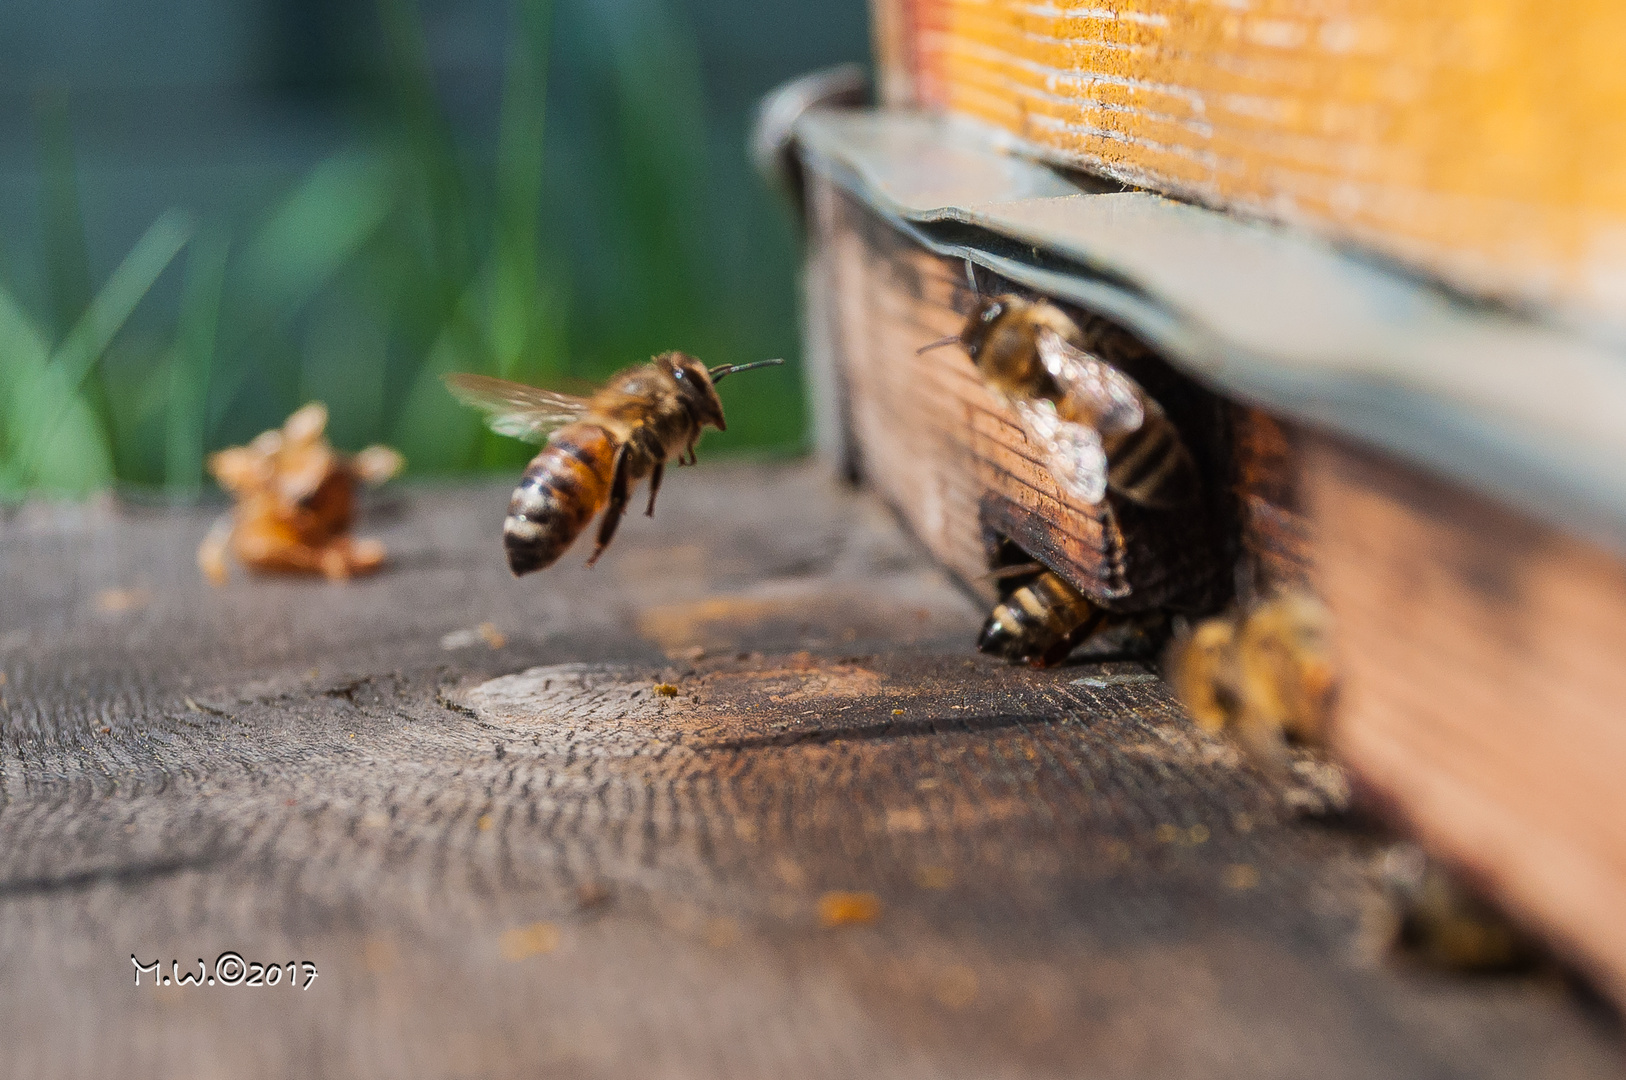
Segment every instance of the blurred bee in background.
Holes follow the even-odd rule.
[[[923,346],[919,353],[956,342],[964,348],[987,385],[1004,397],[1018,414],[1030,440],[1043,452],[1050,473],[1065,490],[1086,503],[1099,504],[1109,489],[1133,503],[1153,509],[1172,509],[1194,503],[1198,490],[1195,462],[1163,409],[1131,377],[1086,350],[1084,336],[1077,324],[1056,305],[1007,294],[989,297],[979,296],[960,333]]]
[[[511,499],[502,534],[509,564],[516,577],[549,566],[564,553],[600,509],[605,510],[588,566],[593,566],[613,537],[637,481],[649,476],[650,490],[646,514],[652,516],[666,461],[676,458],[678,464],[693,464],[695,446],[707,424],[724,431],[725,421],[715,384],[729,374],[784,363],[779,359],[707,368],[688,354],[667,351],[647,363],[623,370],[588,398],[479,375],[454,373],[445,379],[452,394],[464,403],[487,412],[489,425],[496,433],[547,445],[530,461]]]
[[[387,446],[371,446],[352,456],[336,453],[323,435],[329,414],[321,403],[311,403],[294,412],[281,428],[264,432],[246,446],[223,449],[209,458],[208,470],[236,500],[232,512],[217,521],[197,551],[198,565],[211,584],[223,584],[228,578],[228,551],[253,570],[321,573],[334,581],[374,571],[383,563],[387,552],[377,540],[353,540],[348,534],[353,518],[357,483],[380,484],[397,474],[404,463],[400,454]]]
[[[1336,683],[1330,643],[1330,618],[1320,601],[1304,592],[1288,592],[1252,607],[1205,620],[1174,641],[1165,664],[1175,692],[1196,723],[1209,733],[1231,732],[1255,761],[1277,774],[1285,772],[1287,740],[1311,746],[1326,745],[1326,730],[1334,702]]]
[[[1542,954],[1538,945],[1496,908],[1468,889],[1455,875],[1413,843],[1396,844],[1382,855],[1378,870],[1387,903],[1379,936],[1390,944],[1434,966],[1462,972],[1510,971],[1532,966]]]

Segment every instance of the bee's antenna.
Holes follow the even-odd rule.
[[[947,345],[959,343],[961,339],[959,334],[955,333],[944,337],[931,342],[920,347],[915,351],[917,355],[921,355],[927,352]]]
[[[777,358],[736,365],[723,365],[709,369],[708,374],[713,384],[729,374],[765,367],[781,365],[785,363],[784,359]]]
[[[974,295],[980,298],[981,294],[976,271],[976,265],[968,256],[965,260],[965,266],[968,283]]]

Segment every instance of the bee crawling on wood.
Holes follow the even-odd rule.
[[[1005,581],[1008,589],[985,621],[977,643],[978,651],[1016,663],[1043,669],[1063,662],[1076,648],[1085,645],[1112,655],[1148,655],[1163,642],[1167,619],[1160,611],[1129,614],[1111,612],[1090,601],[1061,576],[1036,562],[1000,568],[993,575]]]
[[[328,416],[325,406],[312,402],[293,413],[281,428],[264,432],[246,446],[224,449],[210,456],[208,470],[236,501],[232,513],[217,520],[197,552],[198,565],[211,584],[226,582],[228,551],[253,570],[320,573],[335,581],[376,570],[385,560],[385,549],[378,540],[354,540],[347,534],[354,515],[356,483],[380,484],[397,474],[404,463],[400,453],[385,446],[372,446],[352,456],[336,453],[323,435]]]
[[[1160,510],[1191,506],[1199,495],[1195,462],[1162,408],[1129,376],[1087,350],[1081,328],[1056,305],[1008,294],[978,298],[960,333],[923,346],[919,352],[958,342],[965,350],[986,383],[1009,402],[1019,416],[1030,441],[1042,451],[1050,473],[1067,492],[1089,504],[1101,503],[1109,490],[1138,505]]]
[[[1182,703],[1198,725],[1211,733],[1230,731],[1257,762],[1278,773],[1285,769],[1287,739],[1314,747],[1324,745],[1336,687],[1331,653],[1329,616],[1320,601],[1305,592],[1288,592],[1244,610],[1205,620],[1175,641],[1168,654],[1168,676]]]
[[[590,397],[581,397],[480,375],[452,374],[445,379],[451,392],[462,402],[487,412],[489,426],[499,434],[547,444],[529,463],[511,499],[502,535],[510,567],[516,577],[554,564],[601,508],[605,509],[589,564],[593,565],[610,542],[627,507],[633,484],[647,476],[651,482],[646,514],[652,516],[666,461],[693,464],[695,446],[707,424],[724,431],[725,421],[715,384],[728,374],[784,363],[778,359],[708,368],[686,353],[668,352],[619,373]]]
[[[1019,568],[1033,574],[1031,580],[1023,581],[993,608],[981,631],[977,646],[981,652],[1038,668],[1050,667],[1060,662],[1080,643],[1104,627],[1111,617],[1083,596],[1064,579],[1041,566]]]

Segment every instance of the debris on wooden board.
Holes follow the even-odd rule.
[[[143,586],[126,588],[111,588],[100,591],[96,596],[96,606],[103,613],[115,615],[139,611],[150,603],[152,596],[151,590]]]
[[[505,961],[515,962],[553,952],[559,947],[561,936],[559,928],[550,922],[539,922],[504,932],[499,941],[499,953]]]
[[[224,584],[229,577],[228,554],[253,571],[289,573],[317,573],[336,581],[375,571],[385,562],[386,550],[377,539],[354,539],[348,534],[354,517],[357,485],[379,485],[399,473],[405,461],[397,451],[377,444],[351,456],[335,452],[324,435],[328,414],[322,403],[311,403],[294,412],[281,427],[263,433],[245,446],[224,449],[209,457],[209,471],[234,500],[233,510],[215,523],[197,551],[198,566],[211,584]]]
[[[826,927],[873,923],[881,916],[882,903],[874,893],[860,891],[830,891],[821,895],[818,904],[819,923]]]
[[[441,637],[440,642],[442,650],[453,651],[468,648],[482,643],[492,650],[503,649],[507,643],[506,637],[492,622],[481,622],[477,627],[449,632]]]

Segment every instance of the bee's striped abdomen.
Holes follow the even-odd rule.
[[[1107,614],[1082,596],[1058,575],[1046,570],[1031,582],[1017,589],[994,608],[984,626],[978,645],[979,650],[1015,662],[1024,662],[1043,667],[1059,662],[1077,643],[1101,627]]]
[[[512,572],[517,576],[547,567],[558,559],[609,498],[617,446],[607,430],[596,424],[578,421],[556,431],[541,452],[529,463],[511,499],[503,531],[504,544]]]
[[[1197,487],[1194,463],[1174,427],[1160,411],[1148,407],[1145,420],[1138,429],[1108,441],[1104,448],[1108,459],[1108,482],[1111,488],[1137,504],[1157,508],[1169,508],[1185,504],[1195,497]]]

